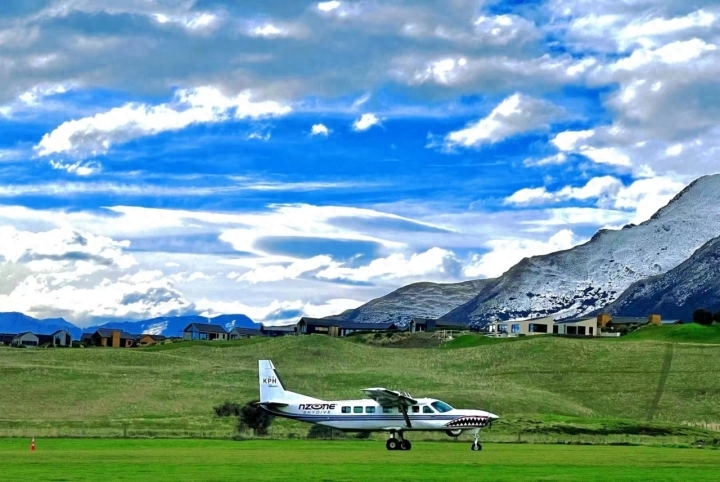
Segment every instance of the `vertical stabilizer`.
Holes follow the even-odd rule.
[[[275,401],[281,401],[285,399],[286,391],[274,366],[270,360],[259,360],[259,372],[260,394],[260,403]]]
[[[273,364],[270,360],[259,360],[259,375],[260,397],[260,403],[287,403],[303,401],[313,402],[321,400],[299,394],[286,390]]]

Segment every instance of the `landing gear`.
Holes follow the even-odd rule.
[[[479,437],[478,432],[474,432],[474,439],[470,449],[473,451],[480,451],[482,450],[482,446],[479,442]]]
[[[387,450],[411,450],[412,446],[411,441],[404,439],[402,432],[397,433],[399,439],[395,437],[396,433],[395,431],[391,431],[391,438],[387,440],[386,445]]]
[[[386,445],[387,450],[396,450],[400,449],[401,442],[396,439],[397,438],[392,437],[391,438],[387,440]]]

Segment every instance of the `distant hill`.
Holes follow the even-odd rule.
[[[695,309],[704,308],[714,312],[720,310],[720,236],[705,244],[688,259],[675,268],[665,273],[636,282],[623,292],[619,298],[602,311],[627,316],[646,316],[650,313],[660,313],[664,319],[681,319],[687,321],[692,320],[692,313]]]
[[[40,334],[49,334],[60,329],[67,329],[75,338],[79,338],[83,332],[93,332],[99,328],[121,329],[129,333],[136,334],[148,333],[169,336],[178,336],[187,325],[194,322],[220,324],[229,330],[235,327],[258,328],[259,324],[255,322],[245,315],[239,314],[220,315],[210,318],[195,315],[187,316],[162,317],[145,320],[120,322],[110,322],[99,325],[81,328],[61,318],[57,318],[40,320],[21,313],[11,312],[7,313],[0,313],[0,333],[18,333],[28,331]]]
[[[66,329],[75,337],[79,337],[81,333],[81,329],[69,322],[61,318],[46,319],[42,320],[34,318],[18,312],[6,312],[0,314],[0,333],[18,333],[28,331],[41,334],[50,334],[60,329]]]
[[[374,299],[356,309],[348,310],[339,315],[330,317],[353,322],[387,322],[404,323],[415,317],[422,318],[437,318],[471,299],[487,284],[494,280],[474,280],[464,282],[447,284],[423,282],[411,284],[398,289],[385,296]]]

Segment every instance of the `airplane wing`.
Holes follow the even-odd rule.
[[[403,414],[406,424],[408,428],[412,427],[410,419],[407,412],[408,407],[417,404],[417,400],[413,399],[408,393],[403,393],[383,388],[368,388],[362,390],[365,394],[376,401],[384,407],[398,407]]]
[[[411,394],[391,390],[384,388],[367,388],[362,391],[368,396],[376,401],[381,405],[385,407],[391,407],[406,408],[409,406],[416,405],[418,402],[409,395]]]

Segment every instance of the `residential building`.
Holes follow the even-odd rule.
[[[142,334],[137,336],[136,334],[134,342],[135,346],[142,347],[156,344],[164,341],[167,337],[162,335],[146,334]]]
[[[563,335],[588,336],[600,336],[600,330],[598,327],[598,321],[596,317],[586,317],[584,318],[572,319],[557,321],[554,324],[553,329],[553,333]]]
[[[547,317],[521,320],[498,321],[491,323],[486,327],[486,333],[494,335],[505,336],[523,336],[553,333],[553,329],[554,321],[552,316]]]
[[[49,335],[37,335],[39,340],[39,346],[43,346],[46,345],[56,347],[71,347],[73,339],[71,333],[65,329],[61,329]]]
[[[237,339],[241,339],[263,335],[260,329],[246,328],[241,327],[237,327],[232,329],[229,333],[229,339],[233,340]]]
[[[12,345],[12,340],[17,336],[16,334],[0,333],[0,346],[8,346]]]
[[[422,318],[413,318],[410,323],[409,328],[411,332],[432,332],[436,330],[438,320],[434,319]]]
[[[296,332],[297,326],[296,324],[284,325],[268,325],[262,324],[260,330],[263,336],[268,336],[272,337],[292,335],[299,334]]]
[[[17,335],[12,339],[11,345],[17,347],[23,346],[28,347],[39,347],[39,339],[36,335],[31,332],[25,332]]]
[[[395,323],[388,322],[386,323],[359,323],[344,321],[330,318],[316,319],[318,318],[302,317],[296,326],[296,333],[301,334],[323,334],[335,337],[343,337],[355,332],[381,332],[406,330],[415,325],[412,321],[408,327],[399,328]]]
[[[221,325],[198,323],[190,323],[183,331],[183,340],[216,340],[220,341],[229,339],[229,335],[226,329]]]
[[[135,341],[135,335],[130,334],[121,330],[113,329],[98,329],[91,337],[91,344],[95,346],[102,347],[128,348],[133,346]]]

